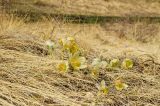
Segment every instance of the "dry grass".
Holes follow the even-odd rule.
[[[119,25],[109,25],[110,30],[103,27],[97,24],[93,25],[83,24],[72,24],[60,22],[53,20],[53,22],[45,20],[44,22],[28,23],[27,24],[17,18],[13,17],[10,18],[5,16],[1,16],[0,28],[0,82],[1,86],[0,89],[0,105],[5,106],[67,106],[83,106],[98,105],[106,106],[110,105],[113,106],[117,106],[132,105],[130,106],[141,105],[156,106],[160,105],[160,73],[159,75],[160,67],[160,57],[159,53],[160,51],[159,44],[159,40],[152,40],[142,44],[141,40],[137,42],[134,37],[129,36],[129,38],[119,38],[120,33],[113,30],[111,30],[121,26],[121,22]],[[47,51],[44,44],[45,40],[50,38],[55,40],[61,36],[74,35],[72,34],[76,34],[76,38],[78,42],[84,49],[88,51],[86,54],[89,60],[90,60],[97,56],[102,56],[108,60],[115,57],[122,59],[126,57],[133,59],[135,64],[133,69],[128,71],[121,70],[115,71],[117,70],[109,71],[105,70],[101,70],[101,76],[96,80],[89,76],[83,74],[83,72],[60,74],[55,68],[56,63],[60,60],[59,50],[55,50],[54,55],[50,56],[47,55]],[[118,77],[122,77],[130,87],[128,89],[118,93],[115,89],[111,90],[107,96],[97,96],[97,89],[95,84],[99,82],[103,79],[108,83],[112,83],[111,82]],[[128,29],[123,31],[135,31],[131,30],[130,25],[124,26]],[[153,37],[152,39],[158,37],[159,33],[158,34],[159,28],[154,32],[158,35]],[[150,31],[150,24],[148,29]],[[145,26],[149,26],[146,23]],[[136,36],[140,36],[137,33]],[[48,35],[52,34],[53,36]]]
[[[160,15],[160,1],[158,0],[138,0],[140,1],[134,0],[92,0],[93,1],[87,0],[44,0],[7,0],[13,2],[12,6],[8,6],[5,4],[10,4],[8,3],[3,3],[6,5],[6,8],[10,8],[10,11],[14,11],[27,12],[35,13],[35,12],[39,14],[39,13],[56,14],[67,14],[76,15],[80,15],[105,16],[119,16],[117,17],[131,16],[136,17],[134,16],[149,17],[159,17]]]
[[[38,6],[43,7],[47,7],[45,6],[51,7],[60,12],[60,13],[69,14],[89,15],[94,15],[111,16],[127,16],[125,15],[133,16],[137,15],[142,16],[159,16],[160,12],[159,9],[160,1],[158,0],[139,0],[141,1],[133,0],[96,0],[91,0],[93,1],[87,0],[50,0],[36,0],[35,4]]]

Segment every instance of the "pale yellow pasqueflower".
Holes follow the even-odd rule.
[[[122,63],[121,67],[124,69],[129,69],[133,68],[133,61],[130,59],[125,59]]]
[[[58,71],[63,72],[67,72],[69,68],[69,63],[67,62],[62,62],[58,64],[57,67]]]
[[[101,61],[101,59],[97,58],[93,59],[93,60],[91,64],[90,71],[92,77],[97,78],[99,75],[99,70],[102,69],[106,69],[106,68],[108,64],[106,61]]]
[[[95,58],[95,60],[94,58],[91,64],[92,67],[98,67],[99,69],[101,60],[99,58]]]
[[[99,75],[99,68],[95,67],[91,67],[90,70],[91,76],[95,78],[97,78]]]
[[[59,40],[59,44],[64,47],[66,46],[67,48],[67,44],[68,45],[73,42],[75,42],[75,39],[72,37],[68,37],[66,38],[62,38]]]
[[[69,51],[72,55],[79,51],[79,47],[74,38],[72,37],[67,37],[69,38],[64,38],[59,40],[60,45],[62,46],[64,50]]]
[[[115,83],[115,87],[118,91],[122,91],[122,90],[127,88],[128,86],[128,85],[124,83],[120,80],[116,80]]]
[[[78,55],[70,57],[69,62],[72,67],[74,70],[78,70],[83,69],[87,67],[86,60],[86,58],[85,57],[77,56]]]
[[[104,69],[107,67],[108,63],[105,61],[101,61],[101,59],[97,58],[95,58],[92,63],[91,66],[94,67],[101,69],[99,68]]]
[[[111,68],[118,68],[120,64],[120,63],[119,59],[114,59],[112,60],[111,60],[109,65],[110,65]]]
[[[79,47],[77,43],[76,42],[72,42],[69,46],[69,52],[73,55],[79,51]]]
[[[106,94],[104,95],[108,94],[109,90],[109,89],[106,85],[105,81],[103,79],[100,84],[96,84],[97,89],[98,87],[99,93],[100,94]]]

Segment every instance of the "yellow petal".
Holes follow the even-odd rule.
[[[122,91],[122,90],[127,88],[129,86],[126,84],[121,82],[121,80],[117,80],[116,82],[115,80],[115,87],[117,90]]]
[[[123,82],[124,89],[128,88],[128,85],[124,83]]]
[[[80,62],[78,57],[73,57],[70,59],[70,63],[74,70],[79,70],[80,65],[81,67],[81,62]]]
[[[106,94],[104,95],[108,94],[109,90],[108,88],[105,88],[101,90],[103,94]]]
[[[75,38],[73,37],[69,37],[68,36],[67,41],[72,41],[70,42],[75,41]]]
[[[123,84],[119,83],[121,84],[117,84],[115,85],[116,89],[120,91],[124,89],[123,86]]]
[[[66,40],[61,38],[60,40],[59,38],[59,43],[61,46],[65,46],[64,45],[66,42]]]
[[[93,68],[92,70],[91,68],[91,76],[96,77],[96,79],[99,75],[99,72],[97,68]]]
[[[129,59],[125,59],[122,63],[122,68],[127,69],[131,69],[133,66],[133,61]]]
[[[99,91],[101,88],[99,84],[97,82],[96,86]]]
[[[58,63],[57,69],[58,67],[58,70],[62,72],[66,72],[67,71],[69,67],[67,62],[63,62],[59,64]]]
[[[72,55],[79,51],[79,48],[77,44],[75,43],[71,43],[69,46],[69,50]]]
[[[101,87],[102,89],[106,88],[106,84],[104,80],[102,80],[101,83]]]
[[[91,65],[94,67],[98,67],[99,69],[100,66],[100,62],[102,61],[98,58],[95,58],[92,63]]]
[[[118,59],[114,59],[110,61],[110,66],[114,68],[117,68],[119,65],[119,60]]]
[[[96,85],[99,90],[98,94],[100,95],[101,94],[106,94],[104,95],[108,94],[109,90],[110,89],[106,87],[106,84],[104,80],[102,80],[100,86],[98,85]]]

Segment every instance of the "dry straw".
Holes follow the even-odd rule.
[[[160,66],[159,64],[153,56],[136,54],[129,56],[135,61],[135,67],[129,71],[119,70],[113,70],[109,71],[105,70],[101,70],[99,78],[95,79],[90,76],[85,75],[81,72],[73,73],[68,73],[64,74],[60,73],[56,70],[56,65],[61,58],[57,49],[53,56],[48,56],[46,48],[44,44],[45,42],[44,37],[41,32],[48,29],[53,29],[49,26],[41,27],[44,26],[43,22],[31,23],[25,24],[22,20],[16,19],[13,17],[1,17],[0,28],[0,105],[5,106],[51,106],[55,105],[60,106],[80,106],[101,105],[105,106],[112,105],[116,106],[129,105],[151,105],[158,106],[160,102],[160,76],[159,72]],[[102,80],[105,80],[106,85],[111,83],[118,77],[123,78],[125,82],[129,85],[128,89],[121,92],[116,91],[113,88],[108,95],[102,96],[97,95],[98,90],[96,87],[96,83],[98,83]],[[86,54],[89,59],[93,59],[93,55],[89,56],[92,54],[97,54],[96,52],[100,52],[95,50],[96,51],[91,51],[92,53],[87,52]],[[106,59],[112,59],[111,55],[106,54],[102,57],[109,57]],[[117,54],[121,60],[125,56],[123,55]],[[87,39],[80,38],[83,42]],[[90,42],[88,47],[93,47]],[[91,37],[93,35],[87,35]],[[94,48],[89,48],[92,49],[94,50]]]

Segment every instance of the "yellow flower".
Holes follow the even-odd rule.
[[[59,44],[62,46],[68,45],[70,43],[75,42],[75,39],[72,37],[68,37],[66,38],[62,38],[59,40]]]
[[[114,59],[110,61],[110,67],[115,68],[119,67],[120,62],[119,61],[118,59]]]
[[[67,41],[75,42],[75,38],[71,37],[67,37]]]
[[[61,38],[60,40],[59,38],[59,44],[62,46],[64,46],[66,42],[66,40]]]
[[[101,60],[99,58],[95,58],[94,60],[93,58],[93,61],[91,65],[93,66],[91,67],[98,67],[99,69]]]
[[[63,48],[64,50],[69,51],[72,55],[79,51],[79,47],[74,38],[73,37],[69,37],[65,39],[61,39],[60,38],[59,43]]]
[[[79,47],[77,43],[73,42],[69,45],[69,50],[72,55],[73,55],[79,51]]]
[[[98,89],[100,94],[106,94],[104,95],[108,94],[109,90],[109,89],[106,85],[105,81],[103,80],[102,80],[99,86],[98,84],[96,85]]]
[[[102,61],[98,58],[95,58],[92,63],[91,66],[94,67],[104,69],[107,67],[108,63],[106,61]]]
[[[92,76],[95,78],[97,78],[99,75],[99,69],[95,67],[94,67],[90,69],[91,75]]]
[[[69,60],[70,65],[71,65],[74,70],[78,70],[86,68],[87,66],[85,57],[81,57],[76,55],[77,56],[72,56]]]
[[[95,58],[91,64],[91,66],[90,71],[92,76],[97,78],[99,74],[99,70],[101,69],[105,69],[107,67],[108,63],[106,61],[102,61],[98,58]]]
[[[61,72],[67,72],[69,68],[69,66],[68,62],[60,62],[62,63],[58,64],[57,69]]]
[[[118,91],[122,91],[122,90],[127,88],[128,86],[128,85],[124,83],[120,80],[116,80],[115,83],[115,87]]]
[[[131,69],[133,66],[133,61],[129,59],[125,59],[122,63],[122,68],[127,69]]]
[[[69,41],[67,41],[67,40],[63,38],[59,40],[59,44],[63,47],[64,50],[68,50],[70,45],[69,46]]]

